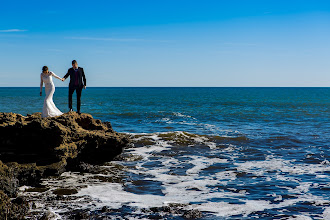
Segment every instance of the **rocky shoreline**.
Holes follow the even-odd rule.
[[[103,163],[114,159],[122,153],[123,149],[130,144],[130,140],[127,135],[115,132],[112,128],[110,122],[103,122],[94,118],[90,115],[84,113],[80,115],[74,112],[70,112],[57,117],[47,118],[42,118],[40,113],[24,116],[13,113],[0,113],[0,219],[23,219],[29,210],[29,205],[23,198],[17,197],[18,188],[24,185],[38,187],[42,178],[53,176],[58,176],[64,172],[71,171],[90,172],[94,167]]]

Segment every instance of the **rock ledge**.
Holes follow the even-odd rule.
[[[110,122],[103,122],[94,118],[90,115],[84,113],[80,115],[74,112],[70,112],[57,117],[42,118],[40,113],[24,116],[13,113],[0,113],[0,214],[0,219],[6,218],[13,219],[22,217],[26,209],[26,205],[24,201],[17,202],[16,199],[10,201],[9,197],[15,197],[19,186],[24,185],[36,186],[40,183],[40,179],[48,176],[59,175],[65,171],[81,171],[89,164],[100,164],[112,160],[117,156],[121,154],[123,150],[130,142],[129,138],[124,134],[115,132],[112,128]]]

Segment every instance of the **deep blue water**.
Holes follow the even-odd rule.
[[[326,144],[329,133],[330,117],[330,88],[87,88],[82,95],[82,111],[91,114],[96,118],[111,121],[116,130],[122,132],[156,132],[180,130],[203,134],[222,134],[229,130],[235,130],[254,137],[272,135],[279,135],[292,136],[300,140],[320,143]],[[39,97],[39,88],[0,88],[0,112],[16,112],[24,115],[42,111],[43,97]],[[64,112],[68,110],[68,88],[55,88],[54,101],[58,108]],[[167,123],[168,118],[172,123]],[[183,118],[181,115],[189,116]],[[73,104],[75,107],[75,98]]]
[[[166,174],[161,169],[168,169],[176,176],[185,177],[187,182],[202,180],[212,183],[199,188],[203,191],[205,186],[210,197],[200,196],[200,200],[190,197],[180,202],[189,202],[210,215],[213,206],[219,205],[218,209],[227,211],[218,211],[216,216],[230,218],[250,218],[258,216],[265,218],[285,218],[289,216],[302,216],[320,219],[330,216],[330,165],[329,161],[330,113],[330,88],[88,88],[82,92],[82,111],[102,120],[110,121],[114,129],[119,132],[132,133],[136,141],[134,148],[127,151],[148,158],[147,160],[121,164],[132,168],[127,174],[132,183],[128,181],[123,190],[138,195],[145,193],[173,199],[168,189],[174,186],[181,190],[180,186],[159,177]],[[43,97],[39,96],[39,88],[0,88],[0,112],[16,112],[24,115],[42,111]],[[54,101],[58,108],[64,112],[68,110],[67,103],[68,88],[55,88]],[[158,173],[147,175],[138,172],[136,167],[144,168],[146,173]],[[164,147],[164,150],[149,150],[159,146]],[[219,179],[218,185],[211,182],[215,179]],[[254,205],[262,208],[253,210]],[[244,211],[236,213],[237,208]],[[86,193],[94,194],[92,190]]]

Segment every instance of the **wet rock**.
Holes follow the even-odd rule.
[[[108,213],[106,212],[111,212],[111,209],[109,207],[105,206],[103,206],[101,210],[101,212]]]
[[[11,201],[13,204],[20,205],[24,204],[25,200],[21,197],[18,197],[16,198]]]
[[[24,191],[28,192],[44,192],[48,190],[49,190],[49,188],[42,186],[41,187],[37,187],[29,188]]]
[[[10,197],[15,197],[17,193],[18,181],[19,180],[15,177],[13,169],[12,169],[0,161],[0,189]]]
[[[70,213],[68,218],[71,219],[79,220],[86,219],[86,220],[88,219],[92,219],[88,210],[75,210]]]
[[[92,172],[99,167],[96,166],[88,163],[87,163],[80,161],[78,160],[80,159],[73,158],[75,159],[70,158],[66,161],[68,162],[66,167],[68,171],[69,170],[75,172]]]
[[[139,155],[135,155],[127,153],[122,153],[124,154],[120,154],[113,159],[113,160],[120,161],[138,161],[143,159],[143,157]]]
[[[155,213],[159,213],[162,212],[170,214],[181,214],[182,211],[179,209],[181,208],[168,206],[164,206],[162,207],[154,207],[150,208],[150,212],[151,211]]]
[[[182,217],[186,218],[187,219],[195,219],[202,218],[203,216],[201,211],[197,210],[189,210],[185,211]]]
[[[201,211],[192,209],[193,210],[187,210],[187,204],[175,203],[170,203],[166,206],[158,207],[152,207],[148,209],[143,209],[140,211],[147,213],[149,210],[157,215],[149,215],[148,218],[153,217],[158,218],[159,215],[163,216],[180,216],[186,219],[196,219],[204,217]]]
[[[49,210],[39,219],[42,220],[55,220],[60,218],[60,216],[54,212],[50,210]]]
[[[70,189],[60,188],[55,190],[54,189],[53,194],[58,195],[70,195],[78,193],[77,189]]]
[[[26,214],[27,214],[28,210],[28,205],[26,201],[20,198],[18,198],[12,201],[10,199],[4,192],[0,190],[0,219],[23,219]]]
[[[153,215],[149,215],[148,218],[149,219],[164,219],[163,216],[162,216],[158,214],[151,214]]]

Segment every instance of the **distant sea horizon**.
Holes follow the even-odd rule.
[[[88,88],[329,88],[330,86],[329,87],[321,86],[88,86]],[[0,88],[41,88],[38,86],[0,86]],[[56,86],[56,88],[66,88],[69,86]]]

